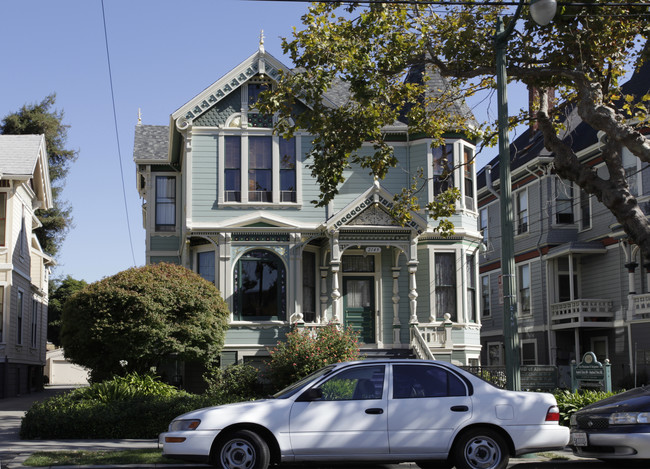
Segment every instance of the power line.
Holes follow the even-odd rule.
[[[123,196],[125,211],[127,227],[133,263],[134,268],[136,266],[136,262],[130,224],[130,218],[129,216],[123,169],[119,134],[114,91],[110,56],[105,13],[104,0],[101,0],[102,13],[105,41],[107,61],[112,103],[114,124],[115,129],[118,157],[121,179]]]

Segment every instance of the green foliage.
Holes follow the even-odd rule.
[[[358,334],[348,328],[341,328],[334,324],[329,324],[321,328],[317,328],[313,331],[297,329],[287,334],[286,339],[280,343],[272,350],[268,376],[274,390],[279,390],[319,369],[328,364],[359,359]]]
[[[57,346],[61,346],[60,338],[61,318],[63,310],[63,306],[67,300],[72,294],[85,288],[88,284],[83,280],[76,280],[69,275],[62,280],[52,280],[49,284],[48,323],[48,331],[47,336],[48,340]]]
[[[221,402],[237,402],[256,399],[261,397],[263,393],[263,386],[260,380],[260,375],[258,369],[249,365],[232,365],[224,369],[216,368],[209,373],[205,378],[208,385],[206,394]]]
[[[565,426],[569,426],[569,421],[572,414],[584,407],[588,405],[614,395],[616,393],[592,390],[582,390],[579,392],[573,392],[566,390],[562,390],[554,394],[560,410],[560,423]]]
[[[177,390],[175,387],[160,381],[152,375],[141,375],[137,373],[130,373],[125,376],[117,376],[110,380],[104,381],[99,383],[95,383],[88,387],[78,389],[72,392],[72,397],[76,397],[82,400],[92,400],[105,403],[122,400],[137,399],[149,396],[171,396],[177,394]]]
[[[68,203],[60,197],[70,165],[77,159],[77,151],[65,149],[68,126],[63,124],[63,112],[51,109],[55,105],[56,95],[51,94],[38,104],[25,105],[17,112],[6,115],[0,124],[0,134],[10,135],[44,134],[48,153],[49,171],[53,197],[53,209],[38,209],[36,214],[42,225],[35,232],[42,247],[47,254],[54,256],[58,251],[72,222],[71,209]]]
[[[62,317],[61,340],[67,357],[75,363],[90,368],[92,381],[98,381],[131,372],[145,373],[171,355],[186,361],[195,361],[208,367],[218,356],[223,345],[228,324],[229,312],[216,287],[193,272],[178,265],[161,263],[138,268],[132,268],[92,284],[73,294],[65,303]]]

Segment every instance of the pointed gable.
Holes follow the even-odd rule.
[[[425,219],[414,212],[410,221],[404,226],[397,221],[390,213],[393,203],[393,196],[380,185],[379,181],[375,181],[372,187],[358,197],[328,220],[326,227],[327,231],[334,229],[339,229],[345,226],[358,228],[364,226],[371,226],[375,227],[380,226],[398,228],[408,228],[420,234],[427,230],[427,223]]]

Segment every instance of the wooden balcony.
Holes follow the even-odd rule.
[[[582,327],[591,328],[608,328],[613,327],[614,315],[612,301],[603,299],[580,299],[564,302],[551,304],[551,326],[553,330],[569,329]]]

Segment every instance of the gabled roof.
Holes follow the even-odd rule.
[[[12,179],[24,181],[34,178],[34,189],[36,196],[42,203],[41,208],[52,208],[52,197],[49,173],[49,166],[44,135],[0,135],[0,179]]]
[[[377,179],[372,186],[330,218],[325,225],[325,230],[339,229],[346,227],[360,228],[363,226],[383,226],[393,228],[410,229],[420,234],[426,231],[427,227],[427,221],[422,217],[416,213],[412,213],[412,218],[404,227],[388,212],[393,204],[393,195],[383,188]]]

